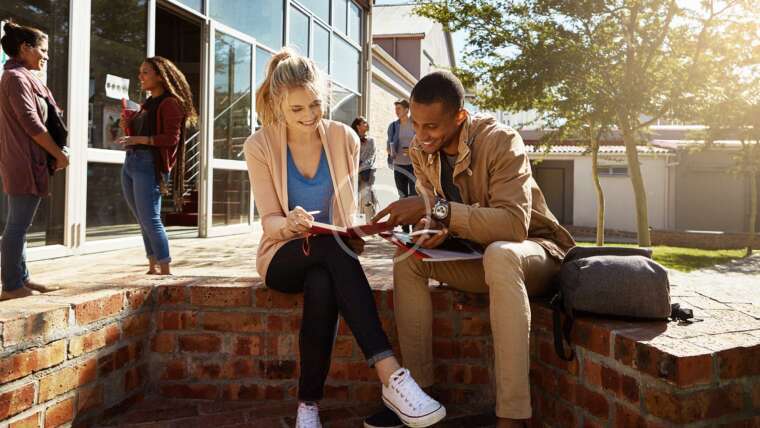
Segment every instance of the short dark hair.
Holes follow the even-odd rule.
[[[464,106],[465,92],[463,85],[457,77],[452,73],[448,71],[435,71],[425,76],[419,80],[412,90],[411,95],[412,101],[423,104],[431,104],[437,102],[441,102],[446,110],[454,112],[458,111]]]
[[[25,43],[33,47],[39,46],[43,40],[47,39],[47,35],[43,32],[35,28],[15,24],[12,20],[8,20],[3,27],[4,35],[0,41],[3,49],[8,56],[13,57],[18,55],[20,51],[21,45]]]
[[[409,109],[409,102],[405,99],[400,99],[395,102],[394,101],[394,105],[400,105],[405,108],[408,109]]]

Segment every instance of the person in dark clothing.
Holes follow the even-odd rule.
[[[197,120],[197,114],[194,108],[191,91],[185,77],[172,62],[162,57],[157,56],[145,59],[140,68],[139,79],[143,90],[150,91],[151,95],[134,117],[127,117],[123,111],[121,125],[128,135],[117,141],[126,147],[126,157],[122,171],[122,188],[127,203],[139,223],[149,264],[148,274],[169,275],[171,261],[167,236],[160,217],[162,194],[167,194],[166,184],[169,174],[176,165],[176,172],[184,171],[184,126],[194,124]],[[181,195],[184,177],[175,174],[172,184],[175,198]]]
[[[60,111],[50,90],[32,72],[42,70],[48,60],[48,36],[40,30],[7,22],[3,28],[5,34],[0,42],[4,51],[10,58],[4,65],[4,72],[0,81],[0,170],[5,192],[8,196],[8,214],[0,251],[2,284],[0,301],[27,296],[40,292],[49,292],[59,288],[34,283],[30,280],[25,258],[26,234],[31,225],[40,202],[49,192],[49,172],[47,164],[48,153],[55,159],[55,170],[65,169],[69,163],[67,155],[54,141],[45,125],[48,116],[58,112],[48,110],[48,105]]]

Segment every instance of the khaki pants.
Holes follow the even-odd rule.
[[[468,292],[488,292],[490,300],[490,318],[494,344],[496,387],[496,415],[501,418],[526,419],[531,417],[529,377],[529,353],[530,309],[528,297],[547,292],[549,279],[558,269],[559,263],[548,255],[543,247],[532,241],[518,242],[494,242],[487,247],[482,261],[438,262],[424,262],[412,256],[397,254],[394,266],[394,304],[397,327],[404,366],[408,368],[417,382],[423,387],[431,386],[434,381],[432,342],[432,305],[428,279],[433,278],[452,288]]]

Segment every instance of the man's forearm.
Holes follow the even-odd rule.
[[[59,158],[64,155],[60,148],[57,145],[52,138],[49,133],[45,132],[44,133],[33,136],[33,140],[47,152],[52,156],[56,158]]]

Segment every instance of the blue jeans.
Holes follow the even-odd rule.
[[[122,171],[122,188],[125,199],[130,209],[138,221],[140,226],[147,258],[153,258],[159,263],[170,263],[168,238],[160,216],[162,199],[159,184],[156,176],[154,156],[152,150],[140,150],[128,149]]]
[[[21,288],[29,279],[29,274],[27,269],[25,253],[26,245],[26,234],[32,223],[37,209],[41,201],[41,197],[29,194],[21,195],[8,195],[8,214],[5,229],[2,235],[2,241],[0,245],[0,272],[2,283],[2,290],[11,291]]]

